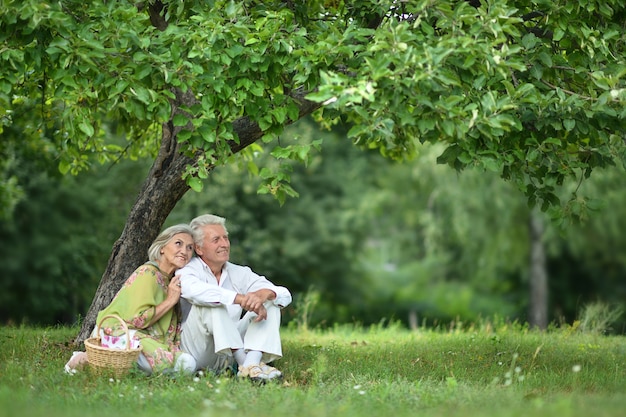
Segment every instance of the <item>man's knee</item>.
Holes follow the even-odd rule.
[[[281,316],[281,308],[276,305],[272,302],[266,302],[265,305],[268,316],[269,319],[271,315],[272,317],[280,322]]]

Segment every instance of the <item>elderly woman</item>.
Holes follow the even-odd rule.
[[[128,278],[109,305],[103,310],[99,312],[96,323],[100,323],[103,317],[113,314],[122,318],[128,326],[132,347],[142,346],[142,351],[137,362],[140,369],[148,375],[155,373],[184,372],[189,373],[195,371],[196,363],[192,356],[179,350],[181,326],[178,302],[181,292],[179,276],[173,276],[174,272],[187,264],[193,256],[193,235],[189,225],[181,224],[166,228],[154,241],[148,251],[149,261],[136,269]],[[100,324],[101,346],[125,349],[126,341],[122,325],[116,319],[108,318]],[[88,361],[86,352],[74,352],[71,358],[65,366],[66,372],[73,373]]]

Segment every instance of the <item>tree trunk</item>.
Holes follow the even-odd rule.
[[[548,279],[545,252],[543,241],[544,225],[540,214],[536,210],[532,210],[530,216],[530,225],[529,223],[531,251],[530,252],[530,295],[529,318],[529,326],[545,330],[548,324]]]
[[[162,139],[160,149],[127,219],[121,235],[113,246],[111,255],[92,302],[76,340],[78,344],[88,337],[93,329],[98,312],[108,305],[129,275],[141,264],[147,261],[147,250],[156,237],[169,214],[189,188],[181,176],[187,164],[193,164],[194,160],[181,154],[175,136],[181,128],[174,128],[171,121],[162,126]],[[179,95],[173,105],[173,114],[177,113],[179,106],[189,100],[189,96]]]
[[[173,126],[173,116],[178,113],[181,105],[190,106],[195,99],[190,92],[184,94],[176,90],[176,99],[172,106],[172,120],[162,126],[162,141],[160,149],[127,219],[121,235],[112,248],[112,252],[90,307],[85,317],[74,343],[79,344],[89,337],[96,323],[97,314],[109,304],[126,279],[138,266],[147,261],[148,248],[159,233],[163,224],[177,203],[189,189],[182,176],[188,164],[196,164],[195,160],[182,154],[175,135],[183,128]],[[245,116],[233,122],[233,129],[239,140],[229,143],[232,152],[237,153],[259,139],[263,133],[257,124]],[[299,118],[311,113],[318,108],[319,104],[304,99],[305,92],[299,89],[291,95],[299,104],[300,109]]]

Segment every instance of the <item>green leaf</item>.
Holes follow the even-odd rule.
[[[563,121],[563,125],[567,131],[570,131],[574,129],[576,124],[576,121],[573,119],[564,119]]]
[[[266,131],[267,130],[272,126],[272,122],[271,115],[266,115],[266,116],[262,118],[258,121],[259,127],[262,131]]]
[[[530,74],[536,79],[539,80],[543,77],[543,73],[544,67],[540,65],[536,64],[537,65],[533,65],[530,70]]]
[[[522,45],[527,49],[533,49],[537,43],[538,39],[534,34],[530,33],[525,35],[522,39]]]
[[[248,161],[247,166],[247,170],[255,177],[259,175],[259,169],[257,164],[252,161]]]
[[[262,97],[264,94],[264,90],[265,86],[263,83],[259,81],[255,81],[251,87],[250,92],[254,95],[258,97]]]
[[[452,137],[454,133],[455,130],[455,126],[453,121],[449,120],[443,120],[442,123],[442,128],[444,132],[447,136]]]
[[[539,54],[538,53],[538,58],[543,65],[548,68],[552,67],[552,59],[550,55],[546,52],[544,51]]]
[[[197,192],[201,192],[203,188],[203,184],[202,180],[197,177],[191,176],[187,178],[187,184],[193,191]]]
[[[561,40],[565,34],[565,32],[564,30],[560,28],[556,28],[554,31],[553,38],[553,40],[557,42]]]
[[[120,94],[124,91],[125,91],[129,84],[129,82],[125,80],[121,79],[116,82],[111,91],[113,96],[114,95]]]
[[[199,166],[197,174],[199,179],[203,180],[208,178],[209,173],[205,165]]]
[[[466,151],[461,151],[459,154],[457,159],[463,164],[466,165],[470,163],[473,159],[471,155]]]
[[[611,84],[609,78],[601,71],[597,71],[592,73],[592,78],[595,85],[604,90],[610,90],[611,86]]]
[[[458,157],[462,150],[459,146],[455,145],[449,145],[444,151],[441,155],[437,157],[437,163],[441,164],[445,164],[452,165]]]
[[[137,78],[138,79],[142,79],[151,74],[152,70],[152,66],[148,64],[144,64],[136,68],[135,74]]]
[[[483,158],[481,162],[482,162],[483,167],[488,170],[494,172],[499,172],[501,168],[500,164],[496,159],[487,157],[488,158]]]
[[[245,90],[249,90],[253,85],[253,83],[250,79],[246,78],[240,78],[237,80],[236,87],[237,88],[242,88],[242,86]]]
[[[59,171],[64,175],[68,173],[71,167],[71,164],[66,160],[61,160],[58,167]]]
[[[84,133],[89,137],[93,136],[95,132],[93,126],[85,121],[81,121],[78,126],[80,130]]]
[[[274,118],[277,123],[282,124],[286,122],[287,120],[287,109],[283,107],[282,107],[272,110],[271,112]]]
[[[232,1],[229,1],[225,9],[226,15],[227,16],[231,18],[236,18],[238,14],[242,13],[241,12],[240,7],[236,2]]]
[[[184,142],[190,139],[191,135],[192,135],[192,131],[184,129],[185,130],[181,130],[177,135],[177,138],[179,142]]]
[[[173,121],[173,125],[177,127],[181,126],[185,126],[188,124],[189,120],[187,116],[183,114],[179,113],[174,116]]]
[[[560,139],[552,137],[548,138],[546,138],[543,142],[548,144],[552,144],[557,146],[561,146],[562,143]]]
[[[136,96],[139,101],[146,104],[150,104],[150,96],[149,92],[146,88],[141,86],[136,86],[138,87],[131,87],[130,89],[132,93]]]

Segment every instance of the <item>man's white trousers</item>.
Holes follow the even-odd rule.
[[[282,357],[282,350],[280,338],[280,327],[281,313],[280,308],[270,302],[266,302],[267,319],[259,322],[252,321],[257,315],[253,312],[247,312],[237,323],[231,319],[225,306],[208,307],[193,305],[186,320],[182,326],[181,349],[190,354],[196,359],[197,369],[203,369],[219,371],[224,369],[233,363],[232,351],[243,348],[245,352],[252,351],[262,351],[262,362],[269,363]]]

